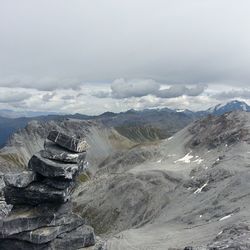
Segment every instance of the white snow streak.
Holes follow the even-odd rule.
[[[204,185],[197,189],[194,193],[195,194],[201,193],[204,188],[208,185],[208,180]]]
[[[225,220],[233,216],[233,214],[229,214],[231,215],[228,215],[224,217],[223,217],[220,219],[218,220],[221,221]]]
[[[175,161],[174,163],[180,162],[189,163],[191,162],[191,160],[194,156],[191,155],[191,152],[189,152],[189,153],[184,156],[184,157],[180,159]]]

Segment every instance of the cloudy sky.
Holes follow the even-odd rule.
[[[47,111],[75,113],[97,114],[108,110],[116,112],[133,108],[137,109],[163,107],[198,109],[203,109],[233,99],[245,100],[250,104],[250,0],[78,0],[0,0],[0,109]]]

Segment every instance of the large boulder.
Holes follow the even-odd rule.
[[[59,178],[45,178],[40,182],[46,184],[48,186],[61,190],[69,189],[73,189],[76,185],[76,182],[72,180],[63,179]]]
[[[84,161],[86,157],[86,152],[76,153],[73,152],[66,149],[64,149],[56,144],[56,143],[46,140],[44,144],[44,148],[46,149],[41,151],[41,156],[48,159],[55,160],[62,162],[69,163],[77,163],[84,162]]]
[[[13,207],[12,205],[8,204],[3,200],[0,200],[0,226],[1,228],[2,220],[2,219],[8,216],[11,211]]]
[[[17,205],[36,205],[46,203],[55,203],[59,204],[64,203],[69,200],[71,191],[70,189],[62,190],[50,187],[42,183],[36,182],[32,182],[28,187],[24,188],[19,188],[7,186],[4,189],[5,197],[6,201],[8,204]]]
[[[15,234],[9,237],[7,238],[9,238],[26,241],[36,244],[41,244],[49,242],[55,239],[58,235],[71,231],[84,224],[86,222],[81,217],[75,214],[69,214],[68,216],[64,216],[60,218],[55,220],[52,224],[52,226],[46,226],[30,231],[25,231],[18,234]]]
[[[59,235],[51,244],[52,249],[61,250],[65,250],[65,249],[69,250],[73,250],[77,249],[91,246],[95,245],[95,236],[93,228],[89,226],[85,225],[82,226],[77,228],[78,229],[73,230],[70,232]]]
[[[92,227],[84,225],[79,227],[78,228],[67,233],[64,233],[60,235],[54,240],[50,242],[42,244],[36,244],[25,241],[13,239],[4,239],[0,241],[0,249],[3,250],[59,250],[74,250],[95,245],[95,235]]]
[[[29,169],[34,171],[42,175],[42,176],[54,178],[52,177],[61,177],[67,179],[72,179],[73,177],[79,169],[78,165],[76,164],[62,163],[48,159],[44,158],[41,156],[41,152],[37,153],[38,154],[33,155],[28,164]]]
[[[30,231],[41,227],[48,226],[56,225],[56,221],[60,218],[64,218],[68,213],[71,214],[72,212],[72,203],[69,202],[61,205],[49,204],[44,204],[39,206],[33,207],[19,207],[15,208],[10,212],[9,216],[2,220],[2,227],[0,227],[0,238],[6,238],[11,235],[19,233],[25,231]]]
[[[20,173],[15,173],[5,174],[4,177],[5,184],[8,186],[17,187],[21,188],[26,187],[32,182],[36,180],[36,175],[34,172],[30,171],[24,171]]]
[[[87,150],[88,146],[87,142],[84,140],[75,138],[62,133],[57,131],[51,131],[48,136],[47,138],[53,142],[54,142],[60,146],[73,152],[79,153],[83,152]]]

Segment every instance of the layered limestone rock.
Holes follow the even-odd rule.
[[[51,131],[48,136],[48,139],[57,144],[63,148],[67,149],[73,152],[80,153],[81,153],[87,150],[88,146],[88,145],[85,140],[77,139],[69,136],[57,131]]]
[[[3,250],[35,249],[33,250],[48,249],[70,249],[74,250],[95,245],[95,236],[93,228],[86,225],[86,221],[72,211],[71,195],[74,189],[77,175],[83,170],[86,164],[84,163],[86,155],[87,144],[84,140],[71,137],[56,131],[49,132],[48,138],[51,142],[46,141],[44,149],[32,156],[28,164],[29,170],[21,173],[7,174],[2,177],[3,188],[4,198],[0,198],[0,239],[0,249]]]

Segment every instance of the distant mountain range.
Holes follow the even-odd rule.
[[[212,114],[215,115],[221,115],[228,112],[239,110],[243,111],[250,112],[250,106],[244,102],[239,101],[235,100],[230,102],[229,102],[225,104],[219,104],[214,107],[207,110],[207,112]]]
[[[220,115],[231,111],[238,110],[250,112],[250,106],[244,102],[241,102],[236,100],[225,104],[220,104],[207,110],[195,112],[190,110],[175,110],[167,108],[159,109],[146,109],[141,111],[131,110],[119,113],[107,112],[97,116],[92,116],[80,114],[64,115],[53,113],[40,113],[30,111],[28,112],[24,112],[22,117],[12,118],[22,114],[22,113],[16,113],[10,110],[0,110],[0,147],[3,147],[11,134],[21,128],[23,128],[32,120],[44,121],[70,119],[91,120],[95,120],[102,123],[103,125],[116,128],[119,133],[135,141],[149,140],[158,139],[162,139],[172,135],[173,134],[183,128],[191,122],[209,114],[214,115]]]
[[[60,115],[60,113],[54,112],[47,112],[29,111],[16,111],[8,109],[0,109],[0,117],[12,118],[29,117],[34,117],[50,115]]]

